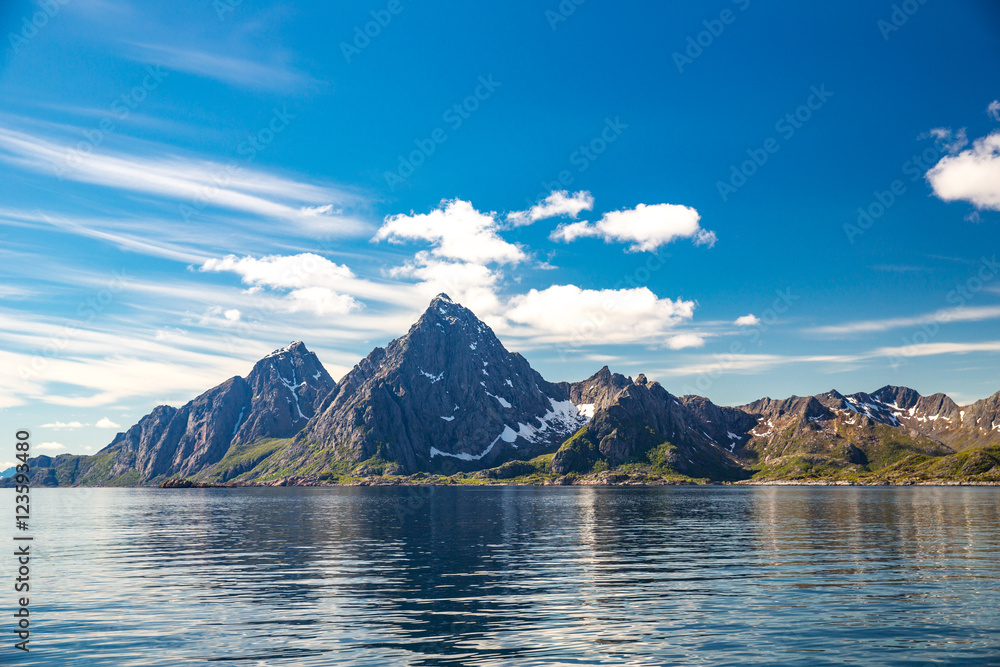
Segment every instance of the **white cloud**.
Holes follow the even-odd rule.
[[[564,216],[576,219],[582,210],[592,210],[594,202],[592,195],[586,191],[579,191],[570,196],[568,191],[563,191],[554,191],[541,202],[533,206],[529,210],[512,212],[507,215],[507,222],[514,226],[528,225],[540,220],[556,217]]]
[[[669,349],[678,350],[688,348],[699,348],[704,346],[705,342],[703,337],[696,334],[687,333],[685,334],[679,334],[671,337],[666,341],[666,345]]]
[[[248,256],[239,258],[231,254],[221,259],[209,259],[198,269],[203,272],[231,272],[240,276],[243,283],[256,288],[266,288],[283,291],[285,308],[291,312],[306,311],[319,315],[352,313],[364,306],[352,296],[338,292],[338,286],[355,279],[354,273],[346,266],[336,264],[325,258],[311,252],[287,256],[274,255],[257,258]],[[238,309],[225,310],[224,316],[229,322],[239,321],[241,314]]]
[[[556,285],[543,290],[532,289],[528,293],[511,297],[501,317],[492,322],[503,333],[527,339],[529,343],[557,343],[575,345],[637,343],[658,344],[672,327],[692,318],[695,306],[694,302],[659,298],[649,288],[590,290],[571,285]]]
[[[988,105],[987,112],[995,121],[1000,121],[1000,100],[994,100]]]
[[[518,247],[502,239],[498,234],[499,225],[494,212],[483,213],[476,210],[470,202],[454,199],[441,201],[440,207],[427,214],[402,214],[386,217],[383,224],[374,237],[374,241],[386,240],[396,244],[417,241],[427,241],[434,247],[428,252],[437,258],[480,264],[493,263],[500,264],[517,263],[526,259],[527,255]]]
[[[1000,306],[989,306],[973,307],[963,306],[910,317],[890,318],[875,320],[856,321],[838,325],[833,325],[811,328],[810,332],[824,335],[839,336],[847,334],[872,333],[907,327],[915,327],[932,324],[944,324],[954,322],[975,322],[996,319],[1000,318]]]
[[[1000,352],[1000,341],[987,341],[975,343],[957,343],[945,342],[917,344],[906,346],[886,347],[875,350],[871,356],[904,357],[915,357],[948,354],[966,354],[976,352]]]
[[[144,157],[108,152],[71,150],[77,139],[68,139],[66,145],[0,127],[0,158],[13,165],[65,179],[164,197],[178,201],[178,214],[181,218],[194,216],[207,207],[219,207],[269,218],[292,220],[313,228],[322,220],[325,234],[357,234],[366,226],[355,219],[337,214],[330,202],[346,205],[358,203],[360,199],[344,190],[291,180],[235,163],[225,164],[196,158],[186,159],[173,155],[173,151],[153,144],[148,148],[157,157]]]
[[[737,326],[756,326],[760,324],[759,318],[751,313],[747,315],[739,317],[733,323]]]
[[[112,421],[108,417],[103,417],[95,423],[96,427],[104,429],[116,429],[121,427],[121,425]]]
[[[40,450],[61,450],[66,448],[66,446],[60,443],[56,442],[44,442],[34,446],[33,449]]]
[[[482,317],[495,313],[500,309],[500,302],[496,294],[499,282],[503,276],[501,272],[484,265],[465,262],[453,262],[434,259],[426,251],[421,251],[415,256],[414,260],[403,265],[389,270],[388,275],[394,278],[414,278],[422,281],[415,287],[422,300],[428,300],[437,294],[444,293]]]
[[[943,157],[938,163],[927,172],[926,177],[938,197],[945,201],[967,201],[982,209],[1000,210],[1000,132],[995,132],[987,136],[976,140],[972,147],[957,154]]]
[[[75,421],[63,423],[63,422],[57,421],[52,423],[42,424],[40,428],[49,428],[59,430],[70,430],[84,427],[90,425]]]
[[[582,237],[600,237],[606,241],[632,242],[630,252],[652,251],[679,238],[692,238],[697,245],[715,245],[716,234],[700,227],[700,215],[694,208],[671,204],[659,204],[651,205],[639,204],[635,209],[607,212],[597,223],[581,222],[560,225],[549,238],[570,242]]]

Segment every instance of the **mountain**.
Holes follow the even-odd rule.
[[[551,470],[560,474],[591,471],[597,465],[610,468],[630,463],[649,463],[660,474],[733,481],[748,476],[734,456],[720,442],[732,446],[730,429],[752,424],[753,420],[743,413],[727,408],[721,408],[700,397],[686,397],[683,402],[668,392],[658,382],[649,382],[642,373],[634,380],[610,373],[606,366],[594,376],[572,386],[571,394],[594,398],[592,420],[562,445],[551,460]]]
[[[834,390],[813,396],[758,400],[739,407],[717,406],[704,396],[676,396],[641,374],[634,379],[603,369],[583,381],[552,383],[541,377],[520,354],[509,352],[487,325],[443,293],[435,298],[405,335],[373,350],[337,383],[300,341],[258,360],[246,377],[232,377],[181,407],[159,406],[93,456],[39,456],[30,460],[32,485],[152,485],[170,480],[171,485],[373,483],[434,480],[451,483],[488,483],[498,479],[526,483],[653,483],[706,480],[727,482],[805,480],[869,483],[910,483],[933,480],[1000,483],[1000,393],[962,407],[943,394],[924,396],[906,387],[886,386],[871,393],[842,394]],[[0,478],[0,485],[10,486],[13,480]]]
[[[336,390],[327,397],[316,416],[267,472],[291,467],[297,469],[329,469],[354,464],[382,467],[387,463],[400,472],[472,470],[492,466],[514,458],[527,458],[557,446],[588,420],[571,398],[568,385],[547,383],[520,354],[507,351],[488,326],[467,309],[442,294],[434,298],[425,312],[403,337],[393,340],[384,348],[376,348],[342,379]]]
[[[37,457],[32,463],[32,484],[72,484],[119,485],[150,484],[174,476],[188,477],[220,463],[231,451],[262,440],[291,437],[304,427],[320,402],[336,385],[315,355],[300,342],[295,342],[261,359],[246,377],[233,377],[179,408],[163,405],[157,407],[124,433],[119,433],[109,445],[93,456]]]
[[[0,471],[0,479],[8,478],[14,476],[16,472],[16,467],[11,467],[5,470]]]

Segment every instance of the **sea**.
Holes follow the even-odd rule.
[[[6,557],[0,557],[0,663],[23,665],[600,665],[851,664],[866,665],[949,664],[1000,665],[1000,488],[938,487],[669,486],[665,487],[376,486],[372,487],[190,489],[81,488],[33,489],[28,530],[14,529],[14,490],[0,493],[9,510]],[[14,592],[18,565],[14,545],[30,544],[30,592]],[[29,652],[17,650],[19,597],[28,597]]]

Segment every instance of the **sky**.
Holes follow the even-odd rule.
[[[328,3],[251,1],[9,0],[0,8],[0,324],[0,425],[32,431],[35,453],[94,453],[158,404],[181,405],[293,340],[303,340],[337,380],[374,348],[402,335],[440,291],[470,308],[550,381],[583,380],[604,365],[627,375],[645,374],[676,394],[698,393],[724,405],[828,391],[871,391],[890,383],[971,403],[1000,389],[1000,6],[984,0],[767,4],[758,0],[614,3],[586,0],[480,3],[377,0]]]

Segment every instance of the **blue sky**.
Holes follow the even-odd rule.
[[[474,310],[549,380],[580,380],[605,364],[628,375],[644,372],[677,394],[701,393],[724,405],[836,389],[849,393],[896,383],[970,402],[1000,390],[1000,268],[996,264],[1000,231],[1000,10],[986,0],[772,4],[752,0],[621,4],[564,0],[501,4],[389,2],[290,3],[55,0],[4,3],[0,16],[5,48],[0,73],[0,345],[0,407],[8,428],[29,427],[51,453],[95,451],[159,403],[181,404],[292,340],[304,340],[337,379],[373,348],[405,332],[433,295],[443,290]]]

